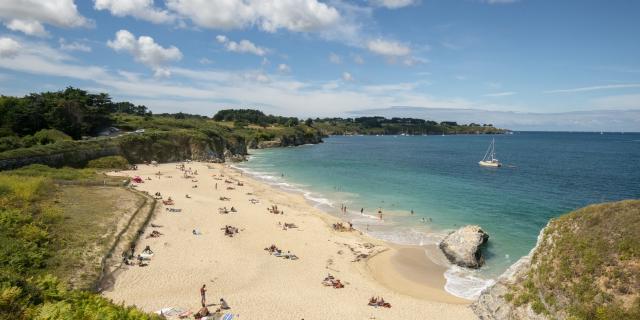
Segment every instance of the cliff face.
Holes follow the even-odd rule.
[[[106,143],[96,143],[84,146],[81,148],[70,148],[53,152],[49,152],[38,154],[37,153],[21,156],[0,159],[0,171],[13,169],[33,164],[45,164],[52,167],[60,167],[64,166],[79,167],[84,166],[88,161],[102,157],[116,155],[120,154],[120,149],[116,144]]]
[[[66,142],[62,145],[46,147],[35,150],[24,150],[24,152],[15,152],[11,155],[0,159],[0,170],[8,170],[32,164],[43,164],[53,167],[69,166],[74,167],[81,167],[91,160],[105,156],[122,155],[131,163],[139,163],[145,161],[169,162],[190,159],[194,160],[222,162],[226,160],[241,161],[247,153],[247,147],[243,138],[238,136],[223,137],[219,136],[208,136],[197,132],[178,131],[174,132],[156,132],[141,134],[133,134],[111,139]]]
[[[293,134],[284,135],[273,140],[264,141],[260,141],[252,140],[249,147],[255,149],[262,149],[267,148],[282,147],[297,146],[307,144],[315,144],[322,143],[323,134],[318,130],[312,132],[304,132],[298,131]]]
[[[510,293],[510,288],[525,278],[531,266],[531,257],[538,247],[542,238],[545,228],[539,234],[536,246],[531,250],[529,254],[521,258],[499,277],[494,285],[484,290],[478,298],[478,300],[471,305],[472,309],[480,319],[484,320],[519,319],[544,320],[549,319],[544,315],[536,314],[529,305],[520,306],[516,306],[508,301],[505,297],[509,297]]]
[[[162,132],[153,134],[137,135],[132,135],[124,138],[120,143],[120,151],[124,157],[132,163],[139,163],[145,161],[173,162],[188,159],[203,161],[217,161],[222,162],[226,158],[242,158],[246,153],[246,146],[243,138],[239,137],[224,138],[219,136],[208,137],[203,135],[195,135],[190,133],[172,132]]]
[[[540,235],[536,246],[528,256],[522,258],[499,279],[495,285],[485,290],[471,308],[482,319],[640,319],[640,200],[623,201],[589,206],[551,220]]]

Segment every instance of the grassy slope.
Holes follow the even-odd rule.
[[[514,286],[505,298],[515,305],[530,304],[535,312],[545,314],[552,318],[587,319],[640,319],[640,200],[629,200],[612,203],[593,205],[575,211],[553,220],[545,230],[544,237],[533,256],[531,268],[525,281]]]
[[[85,291],[71,290],[65,282],[70,279],[78,286],[88,286],[96,280],[100,257],[108,249],[114,221],[129,210],[121,210],[122,201],[112,196],[123,196],[127,192],[120,188],[87,186],[57,185],[53,180],[78,181],[87,184],[104,181],[103,177],[92,170],[48,169],[42,166],[36,166],[0,173],[0,319],[149,319],[154,318],[135,309],[115,305],[98,295]],[[128,195],[131,199],[125,200],[133,210],[138,200],[136,196]],[[56,276],[60,276],[65,281],[60,281]]]

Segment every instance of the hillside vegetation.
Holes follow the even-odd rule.
[[[552,220],[545,229],[541,239],[531,258],[530,264],[509,281],[503,281],[480,296],[481,309],[485,307],[494,311],[487,318],[502,318],[495,315],[511,308],[510,319],[611,319],[640,319],[640,199],[617,202],[593,205],[575,211]]]
[[[457,122],[449,121],[436,122],[428,120],[411,118],[393,118],[389,119],[382,117],[360,117],[356,118],[328,118],[311,120],[310,118],[305,123],[311,123],[318,128],[324,133],[330,135],[352,135],[356,134],[369,135],[391,135],[406,134],[410,135],[473,134],[501,134],[507,132],[503,129],[496,128],[489,124],[458,124]]]
[[[134,308],[114,304],[98,295],[85,290],[72,289],[69,281],[89,284],[96,280],[96,269],[99,265],[87,252],[104,255],[108,239],[96,238],[114,224],[105,219],[119,219],[120,210],[114,207],[105,207],[110,202],[117,202],[123,195],[107,194],[100,192],[98,198],[81,190],[73,190],[65,196],[63,187],[54,182],[58,180],[70,181],[103,179],[92,169],[53,169],[42,166],[33,166],[14,171],[0,173],[0,320],[36,319],[157,319]],[[87,204],[74,211],[71,204],[80,192]],[[125,192],[122,188],[111,189]]]
[[[68,88],[63,91],[36,93],[21,97],[0,96],[0,169],[10,169],[34,163],[42,163],[57,167],[66,166],[83,167],[88,161],[105,156],[121,156],[131,163],[146,161],[177,161],[187,159],[223,161],[227,159],[241,160],[247,153],[247,147],[287,146],[321,142],[322,135],[319,130],[299,122],[297,118],[290,118],[266,115],[256,110],[223,110],[212,117],[180,113],[154,115],[145,107],[126,102],[114,102],[107,93],[92,94],[80,89]]]

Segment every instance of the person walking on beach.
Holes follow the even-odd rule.
[[[363,214],[364,208],[360,208],[362,209],[360,211],[363,216]]]
[[[203,284],[200,290],[201,300],[202,307],[205,307],[206,301],[206,286],[207,285]]]

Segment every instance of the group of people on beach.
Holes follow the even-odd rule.
[[[277,205],[273,205],[269,208],[267,208],[268,212],[275,214],[284,214],[284,211],[280,210]]]
[[[211,314],[207,307],[206,300],[206,294],[207,290],[206,285],[204,283],[200,289],[201,303],[202,307],[194,316],[195,319],[200,319],[211,315]],[[230,309],[230,307],[224,298],[220,298],[218,306],[220,307],[214,312],[216,313],[220,312],[222,310],[226,310]]]

